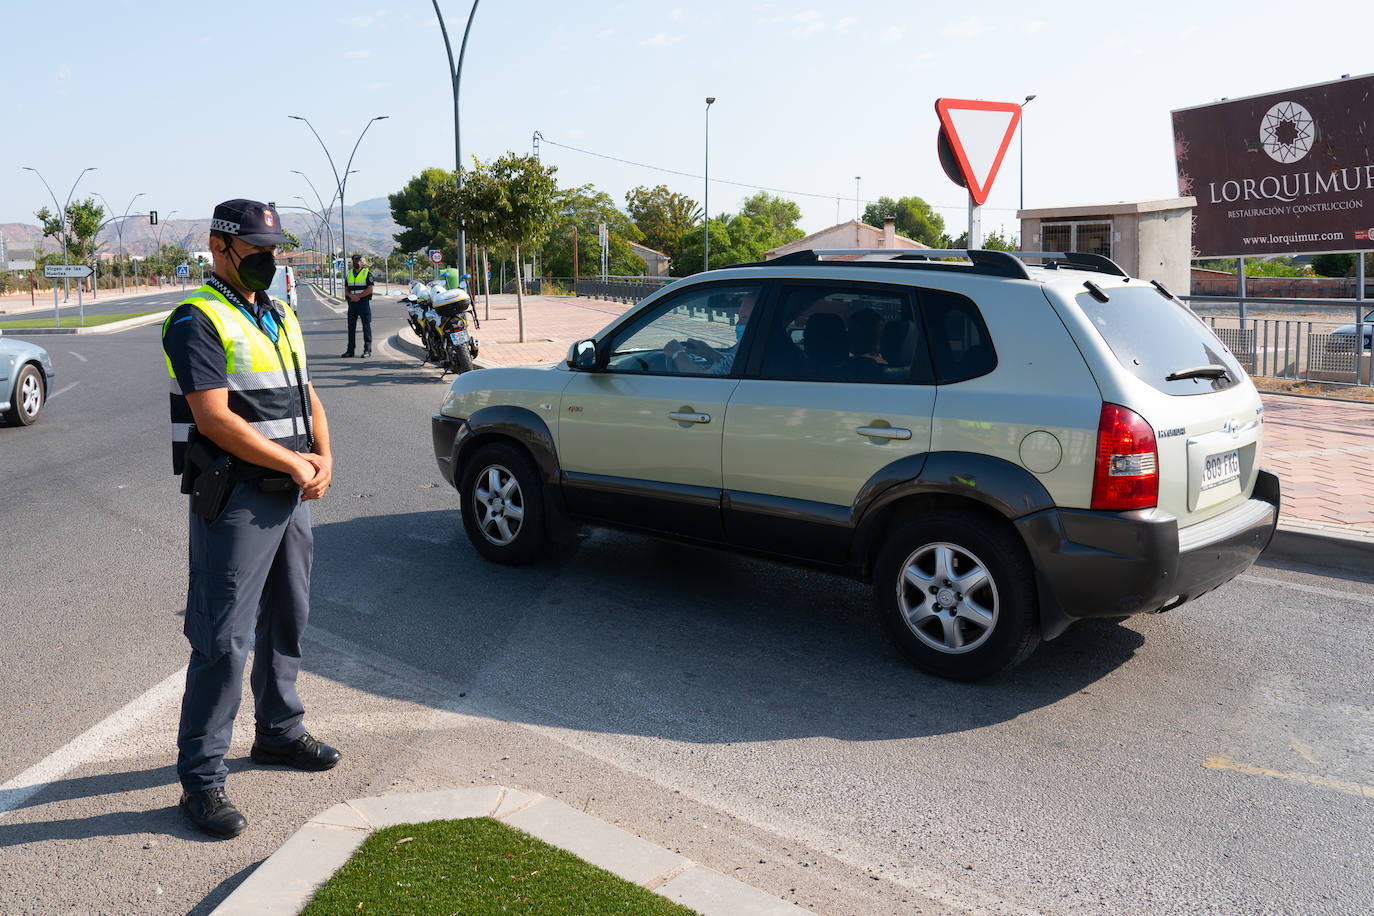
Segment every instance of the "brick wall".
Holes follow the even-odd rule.
[[[1355,298],[1355,280],[1350,278],[1268,277],[1248,277],[1246,281],[1247,296],[1283,298]],[[1192,269],[1191,290],[1192,295],[1211,296],[1237,295],[1237,279],[1235,275],[1219,275],[1216,271]]]

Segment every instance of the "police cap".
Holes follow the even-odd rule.
[[[260,246],[271,246],[284,244],[287,240],[282,231],[280,219],[275,207],[258,201],[243,199],[233,199],[219,204],[215,207],[210,225],[211,231],[218,231],[241,239],[251,245]]]

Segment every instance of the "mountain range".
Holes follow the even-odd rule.
[[[174,217],[170,220],[160,219],[158,227],[150,225],[147,218],[131,217],[123,223],[123,246],[126,253],[141,256],[152,254],[158,245],[159,231],[162,244],[179,244],[190,250],[204,250],[207,244],[210,218],[208,214],[202,218],[188,219]],[[347,206],[345,213],[349,250],[373,254],[387,254],[395,248],[394,234],[401,231],[392,219],[389,201],[383,196]],[[302,247],[312,247],[311,238],[320,222],[303,210],[282,208],[281,217],[284,228],[301,240]],[[0,235],[9,247],[36,247],[43,235],[38,224],[4,223],[0,225]],[[120,243],[112,225],[101,232],[99,237],[101,253],[117,251]],[[42,239],[44,251],[60,249],[60,239]],[[334,244],[339,245],[339,228],[335,218]]]

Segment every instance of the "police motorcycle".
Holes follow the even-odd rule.
[[[435,288],[432,292],[432,310],[438,319],[437,332],[442,348],[442,361],[447,370],[459,375],[473,368],[473,360],[478,355],[479,341],[472,335],[469,319],[476,320],[475,310],[472,310],[472,301],[466,289],[461,287],[456,289]]]

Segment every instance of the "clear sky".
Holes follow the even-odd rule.
[[[575,152],[554,143],[698,176],[703,172],[706,95],[718,98],[710,113],[710,211],[733,211],[752,190],[716,179],[796,192],[808,232],[854,216],[857,175],[859,197],[919,195],[936,206],[954,235],[966,226],[966,194],[943,175],[936,154],[935,100],[941,96],[1018,102],[1035,93],[1024,114],[1025,205],[1031,207],[1170,197],[1176,192],[1169,110],[1370,72],[1374,5],[1361,2],[1192,2],[1019,4],[999,1],[960,5],[919,0],[623,2],[483,0],[476,14],[462,76],[462,144],[465,157],[529,151],[535,130],[548,139],[541,152],[563,185],[593,183],[622,205],[628,188],[664,183],[701,201],[703,181]],[[368,119],[379,114],[357,152],[346,194],[350,203],[396,191],[425,166],[453,167],[452,97],[443,42],[430,0],[327,0],[103,3],[57,1],[9,5],[3,15],[6,51],[0,58],[4,139],[0,147],[0,222],[28,222],[51,197],[24,165],[37,166],[62,199],[84,166],[78,197],[97,190],[119,211],[140,191],[136,208],[207,218],[215,201],[239,195],[288,203],[313,193],[292,168],[307,172],[327,201],[335,185],[324,154],[306,126],[287,115],[306,115],[327,143],[340,170]],[[1013,141],[984,213],[984,229],[1015,228],[1020,142]],[[441,0],[456,56],[470,2]]]

